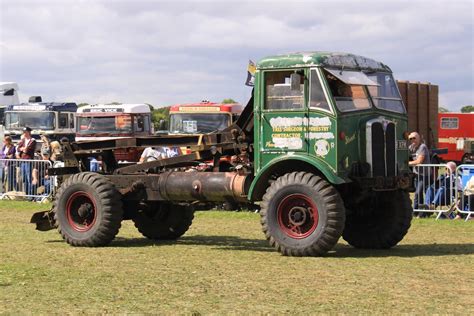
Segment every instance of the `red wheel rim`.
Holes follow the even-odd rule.
[[[315,231],[319,221],[318,210],[312,199],[302,194],[292,194],[283,199],[278,206],[277,211],[278,222],[281,229],[285,234],[292,238],[298,239],[305,238],[312,234]]]
[[[91,229],[94,225],[96,220],[97,212],[96,205],[94,200],[91,195],[85,192],[81,191],[77,191],[72,194],[68,199],[66,205],[66,213],[69,225],[76,231],[81,232],[85,232]]]

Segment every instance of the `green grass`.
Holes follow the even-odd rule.
[[[421,219],[414,220],[410,231],[400,245],[391,250],[367,251],[353,249],[342,241],[324,258],[300,258],[284,257],[269,247],[261,231],[258,213],[198,212],[190,231],[177,242],[156,243],[143,239],[130,222],[124,222],[121,230],[115,241],[107,248],[73,248],[63,242],[57,231],[39,232],[28,222],[33,211],[49,208],[48,204],[0,201],[0,313],[17,314],[102,314],[106,313],[195,314],[261,313],[282,314],[332,313],[393,314],[407,313],[424,314],[474,314],[474,222]]]

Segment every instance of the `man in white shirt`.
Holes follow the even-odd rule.
[[[140,158],[138,163],[140,163],[154,161],[158,160],[162,158],[161,154],[158,150],[153,147],[147,147],[143,152]]]

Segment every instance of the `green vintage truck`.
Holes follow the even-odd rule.
[[[410,226],[412,210],[408,192],[411,186],[406,138],[407,130],[406,112],[390,68],[381,62],[351,54],[323,52],[309,52],[266,57],[257,64],[254,90],[249,103],[236,123],[222,132],[202,135],[147,137],[80,143],[63,143],[65,167],[52,170],[62,184],[56,193],[53,210],[35,214],[32,219],[40,230],[56,227],[68,243],[75,246],[101,246],[110,243],[118,232],[122,220],[131,218],[142,235],[152,239],[176,239],[185,233],[192,222],[195,202],[254,202],[259,204],[263,231],[270,244],[286,256],[319,256],[332,249],[341,236],[351,245],[358,248],[391,248],[403,239]],[[118,167],[112,152],[115,148],[146,147],[151,146],[189,146],[191,154],[125,167]],[[88,156],[102,155],[104,170],[100,173],[88,172]],[[223,156],[228,156],[231,165],[220,166]]]

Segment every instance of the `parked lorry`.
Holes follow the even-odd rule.
[[[243,107],[239,103],[229,104],[222,104],[205,101],[198,103],[171,105],[169,114],[170,118],[169,130],[170,134],[199,134],[221,131],[234,123],[237,119],[242,111]]]
[[[391,248],[404,238],[411,224],[412,209],[408,191],[411,185],[411,175],[408,168],[407,133],[407,114],[390,68],[381,62],[351,54],[314,52],[272,56],[261,60],[257,65],[253,95],[236,123],[221,132],[201,135],[171,135],[159,137],[140,137],[81,143],[63,143],[65,167],[50,170],[62,183],[55,196],[52,211],[35,213],[31,220],[41,231],[57,227],[65,241],[74,246],[101,246],[109,244],[118,233],[122,220],[131,219],[142,234],[151,239],[177,239],[187,231],[192,222],[195,202],[250,201],[260,203],[260,214],[263,231],[271,246],[286,256],[319,256],[332,249],[341,236],[351,245],[358,248]],[[119,168],[112,152],[117,148],[188,145],[193,153],[167,159]],[[102,155],[104,167],[103,174],[87,172],[85,160],[91,155]],[[231,171],[219,172],[219,161],[222,156],[231,156],[235,168]],[[200,170],[199,163],[211,159],[215,162],[213,170]]]
[[[18,84],[14,82],[0,82],[0,128],[2,131],[2,135],[1,139],[3,139],[4,127],[3,128],[4,122],[4,116],[5,110],[8,105],[19,104],[18,88]]]
[[[80,107],[77,111],[76,116],[76,142],[117,139],[138,136],[136,137],[153,135],[153,126],[151,120],[151,114],[150,107],[145,104],[123,104],[115,105],[95,104]],[[114,151],[115,156],[118,161],[137,162],[143,149],[137,148],[129,148],[125,149],[118,149]]]
[[[474,113],[459,113],[450,112],[446,113],[438,113],[439,137],[438,141],[439,147],[447,148],[448,152],[440,156],[446,161],[453,161],[464,164],[470,163],[474,163]]]
[[[51,140],[58,140],[66,138],[73,142],[75,136],[74,121],[74,114],[77,109],[76,103],[69,102],[65,103],[51,102],[41,102],[41,97],[30,97],[30,102],[18,104],[10,105],[6,108],[5,115],[5,135],[11,136],[14,142],[19,141],[22,133],[22,129],[27,126],[31,128],[33,137],[39,139],[42,134],[46,135]]]
[[[207,101],[203,101],[199,103],[181,104],[171,105],[169,113],[169,135],[181,135],[203,134],[222,131],[236,122],[240,115],[243,108],[241,104],[235,103],[228,104],[211,102]],[[226,170],[230,167],[230,157],[221,157],[220,166],[221,171]],[[190,152],[189,148],[183,146],[178,150],[182,153]],[[232,205],[232,203],[227,204]]]

